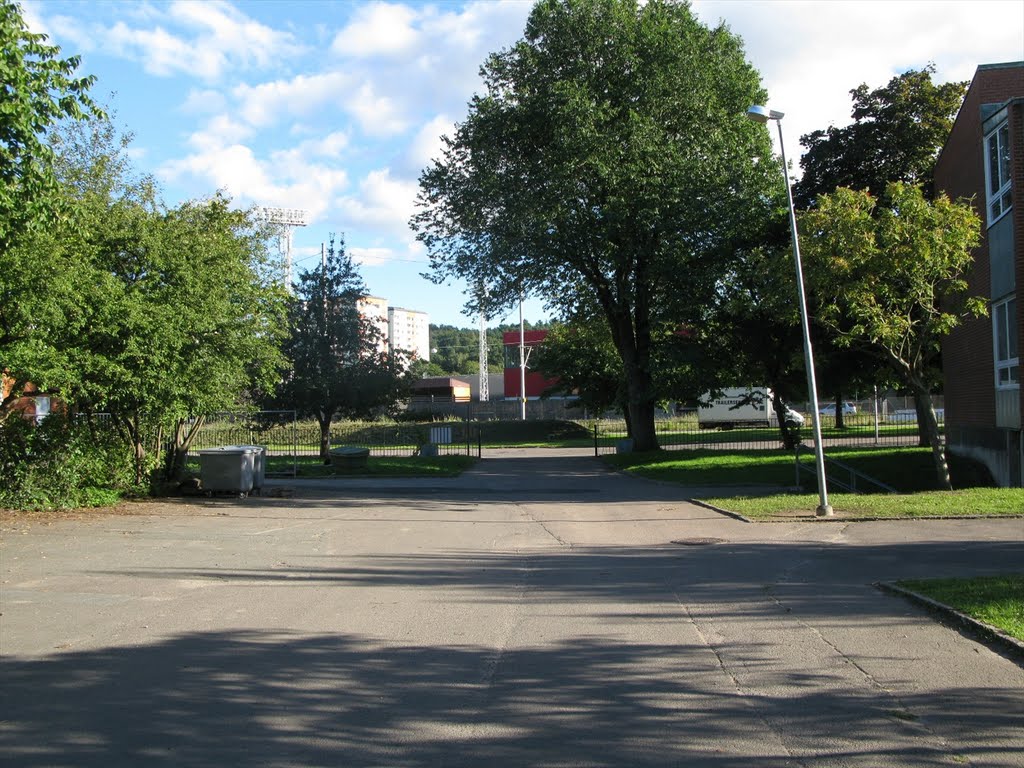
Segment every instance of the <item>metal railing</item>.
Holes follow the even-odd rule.
[[[842,461],[825,455],[826,479],[829,487],[837,487],[847,492],[857,494],[864,493],[866,488],[873,488],[884,493],[895,494],[900,493],[897,489],[862,472]],[[808,473],[814,480],[815,487],[817,483],[817,472],[814,466],[803,463],[800,458],[802,452],[813,454],[812,450],[800,444],[794,452],[795,456],[796,485],[801,486],[800,477],[802,472]]]

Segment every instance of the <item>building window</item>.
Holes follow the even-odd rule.
[[[1010,152],[1008,122],[1004,122],[987,136],[985,142],[985,156],[988,223],[993,224],[1011,208]]]
[[[995,348],[995,371],[997,388],[1019,388],[1018,325],[1016,299],[1012,297],[992,305],[993,333]]]

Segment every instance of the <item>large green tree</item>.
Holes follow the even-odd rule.
[[[343,240],[332,236],[320,268],[301,271],[289,312],[289,335],[283,349],[293,365],[277,393],[277,402],[316,419],[320,428],[320,456],[325,461],[329,460],[331,423],[338,417],[354,418],[370,416],[380,409],[394,404],[405,391],[409,383],[405,374],[408,358],[401,350],[386,350],[384,333],[373,320],[361,314],[357,302],[368,293],[356,266],[345,249]]]
[[[598,415],[613,408],[622,410],[628,420],[629,414],[626,406],[625,385],[621,359],[612,341],[607,324],[599,319],[584,319],[554,326],[530,359],[530,368],[539,371],[545,378],[557,381],[550,392],[566,395],[576,395],[579,399],[579,405]]]
[[[779,218],[777,227],[767,228],[765,241],[739,248],[709,307],[706,321],[695,329],[696,339],[707,369],[715,373],[706,381],[706,390],[749,384],[770,388],[783,446],[793,448],[799,441],[799,428],[784,418],[787,404],[806,397],[806,375],[793,259],[789,243],[790,235],[784,219]]]
[[[940,488],[950,488],[949,474],[931,400],[932,372],[942,337],[966,318],[986,314],[985,299],[967,295],[966,274],[973,262],[971,251],[979,240],[980,222],[970,205],[950,202],[944,195],[929,203],[918,186],[893,183],[885,191],[888,206],[880,207],[868,192],[841,188],[819,199],[817,207],[801,216],[802,240],[807,254],[808,275],[820,303],[819,320],[832,328],[840,345],[861,345],[882,360],[925,407],[920,409],[919,426],[933,453]]]
[[[25,374],[28,368],[34,369],[34,382],[41,387],[49,386],[51,379],[59,378],[63,356],[52,343],[52,330],[74,316],[77,302],[73,297],[77,285],[74,266],[55,254],[41,260],[39,253],[51,253],[16,247],[28,236],[45,238],[57,223],[67,224],[69,212],[55,173],[48,132],[62,121],[101,114],[88,95],[93,77],[76,77],[78,57],[60,58],[60,48],[47,44],[45,36],[28,31],[17,3],[0,0],[0,264],[0,372],[7,380],[8,397],[0,401],[0,420],[8,413],[6,406],[21,394],[29,380]]]
[[[42,325],[31,325],[17,345],[16,376],[47,382],[74,411],[107,413],[134,452],[139,479],[152,467],[166,437],[170,440],[166,469],[172,477],[181,471],[190,439],[206,414],[234,407],[243,392],[273,386],[283,361],[278,347],[284,323],[284,292],[271,278],[267,231],[249,213],[235,210],[222,195],[165,209],[151,179],[135,174],[127,156],[128,138],[120,135],[107,119],[68,125],[51,137],[55,151],[54,170],[73,219],[32,235],[18,247],[19,263],[30,269],[33,254],[40,269],[57,276],[51,285],[42,280],[25,283],[33,293],[33,306],[55,308],[39,316]]]
[[[687,5],[663,0],[541,0],[531,12],[523,39],[507,50],[491,55],[481,68],[486,91],[472,99],[467,117],[446,140],[443,154],[421,176],[420,211],[411,222],[429,251],[433,279],[442,281],[454,276],[487,286],[489,307],[509,307],[524,293],[541,297],[565,318],[596,302],[623,365],[632,435],[638,449],[655,449],[653,365],[661,327],[697,318],[713,290],[734,237],[761,220],[748,214],[782,190],[767,135],[743,117],[748,105],[765,100],[758,74],[745,59],[740,40],[724,26],[709,28],[700,23]]]
[[[10,0],[0,0],[0,256],[6,260],[7,251],[25,231],[51,222],[60,209],[61,200],[52,167],[52,155],[47,140],[47,131],[61,120],[97,116],[100,112],[88,96],[88,90],[95,80],[92,76],[76,77],[79,57],[60,58],[60,47],[47,44],[45,35],[30,32],[23,19],[20,6]]]
[[[801,160],[803,174],[795,189],[796,202],[802,207],[812,206],[821,195],[829,194],[841,186],[859,190],[866,189],[876,198],[883,198],[887,184],[897,181],[921,185],[930,196],[934,163],[950,131],[966,92],[967,82],[933,83],[935,67],[930,64],[920,70],[910,70],[892,79],[885,86],[870,90],[865,83],[850,91],[853,101],[852,124],[839,128],[833,126],[804,135],[800,140],[806,151]]]

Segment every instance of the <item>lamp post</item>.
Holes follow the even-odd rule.
[[[526,421],[526,408],[527,398],[525,389],[526,385],[526,369],[525,338],[523,308],[524,295],[520,292],[519,307],[519,319],[520,323],[519,346],[520,380],[520,416],[522,421]]]
[[[833,510],[828,501],[820,420],[813,356],[806,302],[795,212],[785,153],[781,123],[784,113],[769,109],[763,106],[754,105],[747,109],[747,118],[764,125],[770,120],[776,121],[778,127],[782,168],[786,184],[797,284],[807,378],[812,407],[812,420],[815,445],[816,469],[819,493],[819,505],[816,510],[817,516],[833,516]]]

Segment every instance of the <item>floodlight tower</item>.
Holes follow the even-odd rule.
[[[264,207],[260,209],[264,219],[271,223],[283,225],[279,240],[279,251],[285,256],[285,266],[283,280],[285,288],[290,291],[292,287],[292,265],[291,250],[294,227],[306,226],[308,222],[308,214],[305,210],[290,208]]]

